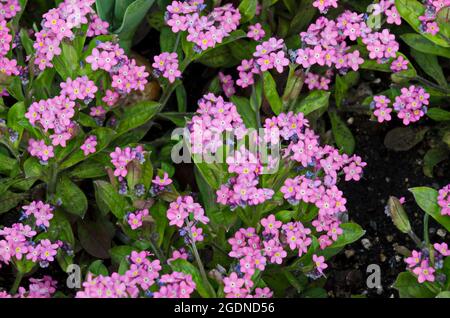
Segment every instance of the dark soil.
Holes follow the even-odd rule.
[[[449,165],[448,161],[435,169],[435,174],[433,179],[426,177],[422,171],[423,157],[428,147],[426,140],[407,152],[397,152],[386,149],[383,142],[386,134],[392,128],[401,124],[385,125],[369,121],[367,117],[354,118],[354,123],[350,126],[356,139],[356,153],[362,157],[367,163],[363,179],[359,182],[343,183],[340,187],[346,196],[350,220],[360,224],[366,233],[361,240],[345,248],[345,250],[333,259],[330,265],[327,286],[330,297],[348,297],[352,295],[366,295],[370,297],[398,297],[397,291],[392,286],[398,274],[405,269],[403,258],[397,251],[405,248],[414,249],[415,245],[407,236],[396,229],[391,220],[384,212],[385,206],[389,196],[406,197],[405,208],[417,235],[422,238],[423,226],[423,213],[415,203],[412,194],[408,192],[408,188],[420,186],[442,187],[450,182]],[[366,280],[370,273],[366,273],[367,267],[371,264],[378,264],[381,269],[382,288],[369,289],[366,284]],[[436,222],[430,221],[431,241],[450,241],[450,234],[443,237],[437,235],[438,231],[442,235],[442,229]],[[369,241],[371,246],[365,248],[362,242],[363,238]]]

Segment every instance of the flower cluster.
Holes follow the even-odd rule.
[[[324,14],[332,7],[337,8],[338,6],[338,1],[336,0],[317,0],[313,2],[313,6],[319,10],[320,12],[320,13]]]
[[[436,21],[439,11],[449,6],[450,6],[450,0],[425,0],[426,9],[423,15],[419,17],[421,24],[420,28],[422,32],[428,33],[432,35],[436,35],[440,30],[438,23]]]
[[[27,224],[21,223],[15,223],[10,227],[3,227],[0,231],[0,236],[4,236],[0,243],[0,263],[8,264],[12,260],[20,260],[25,259],[35,263],[39,263],[41,267],[47,267],[49,262],[53,262],[58,249],[64,244],[61,242],[53,243],[48,239],[42,239],[37,242],[33,241],[37,234],[35,226],[42,230],[46,230],[46,228],[50,226],[49,222],[53,217],[51,206],[40,201],[34,201],[29,205],[23,207],[24,212],[21,219],[28,219],[32,214],[34,218],[33,227]]]
[[[167,209],[167,218],[170,220],[169,225],[174,225],[180,228],[184,226],[188,226],[187,233],[190,232],[197,222],[208,224],[209,220],[204,211],[201,205],[195,202],[191,196],[179,196],[176,200],[170,203],[169,209]]]
[[[177,1],[173,1],[167,8],[165,20],[175,34],[184,30],[188,32],[187,40],[195,44],[196,48],[194,50],[199,51],[203,51],[209,48],[215,47],[217,43],[222,43],[223,39],[228,36],[233,31],[237,29],[241,16],[238,10],[231,5],[233,4],[227,4],[221,7],[216,7],[208,15],[202,15],[202,12],[206,7],[202,0],[190,0],[185,2]]]
[[[131,161],[136,160],[142,163],[144,162],[144,152],[142,146],[138,146],[134,148],[127,147],[123,149],[116,147],[114,152],[110,154],[111,159],[111,163],[113,164],[115,168],[114,172],[114,176],[119,177],[120,181],[121,180],[126,177],[128,173],[127,166]]]
[[[387,28],[379,32],[374,32],[366,23],[364,19],[364,15],[346,10],[334,20],[321,16],[314,23],[310,25],[306,31],[300,34],[303,46],[295,52],[290,52],[291,58],[298,64],[308,70],[305,82],[308,84],[309,89],[319,89],[328,90],[331,76],[334,76],[332,66],[341,73],[344,74],[350,70],[357,71],[364,62],[359,50],[354,50],[347,44],[346,40],[355,41],[359,39],[365,44],[369,53],[369,58],[375,60],[380,64],[393,60],[391,68],[395,71],[404,70],[408,62],[401,58],[394,60],[397,56],[399,45],[394,36]],[[324,67],[328,67],[325,76],[321,76],[308,71],[313,66]],[[319,2],[323,4],[324,0]],[[396,9],[393,6],[391,10]]]
[[[154,69],[153,73],[157,78],[161,75],[165,78],[171,83],[175,82],[176,78],[181,78],[181,71],[179,70],[178,53],[173,53],[164,52],[154,57],[154,63],[151,65]]]
[[[239,140],[245,135],[247,131],[242,119],[237,110],[236,106],[230,102],[225,102],[222,97],[209,93],[199,100],[197,113],[188,124],[190,135],[191,150],[193,154],[214,154],[222,145],[223,134],[230,133],[234,133]]]
[[[11,48],[12,37],[9,33],[9,29],[7,25],[8,21],[14,17],[21,9],[20,5],[18,0],[9,0],[0,2],[0,74],[4,74],[8,76],[15,75],[19,75],[19,70],[17,65],[17,61],[13,59],[9,59],[7,56]]]
[[[314,65],[334,67],[344,73],[349,69],[358,70],[360,65],[364,62],[358,50],[349,53],[350,48],[345,41],[347,38],[353,42],[359,37],[365,37],[371,31],[363,20],[363,16],[349,11],[346,11],[338,17],[336,21],[321,17],[314,23],[309,26],[306,32],[300,34],[302,42],[307,46],[296,51],[296,63],[302,65],[305,69]]]
[[[54,157],[54,150],[53,146],[49,145],[46,145],[45,141],[41,140],[36,140],[30,137],[28,147],[27,149],[31,156],[32,156],[36,157],[40,159],[42,164],[45,164],[49,159]]]
[[[378,3],[373,4],[373,15],[376,16],[383,14],[386,16],[386,21],[388,24],[392,24],[401,25],[401,17],[396,7],[395,6],[395,0],[382,0]]]
[[[223,279],[226,297],[241,298],[248,297],[272,297],[272,292],[268,289],[260,290],[259,292],[255,292],[255,296],[251,296],[251,291],[254,286],[252,276],[258,271],[264,271],[268,264],[282,264],[288,253],[286,250],[295,251],[299,257],[305,254],[312,242],[310,236],[311,230],[304,227],[301,222],[289,222],[285,224],[277,220],[274,215],[270,215],[266,218],[263,218],[260,222],[263,228],[261,235],[258,235],[255,228],[242,228],[235,233],[234,237],[230,238],[228,241],[231,246],[230,257],[238,259],[239,263],[231,274]],[[324,262],[324,258],[314,255],[313,262],[315,263],[317,271],[322,272],[327,266]]]
[[[239,86],[243,88],[250,86],[254,83],[254,74],[258,74],[272,69],[276,69],[278,73],[282,73],[285,67],[289,64],[289,59],[286,57],[284,40],[272,37],[258,45],[255,52],[253,54],[253,58],[249,60],[242,60],[241,65],[237,69],[239,72],[239,78],[236,83]]]
[[[222,90],[227,97],[229,98],[235,94],[236,92],[235,86],[234,85],[235,83],[231,75],[226,75],[221,72],[219,72],[218,79],[219,77],[219,81],[222,87]]]
[[[409,124],[417,121],[426,114],[430,96],[425,90],[424,88],[412,85],[408,88],[401,88],[401,95],[396,97],[393,106],[393,110],[390,106],[391,100],[383,95],[375,96],[370,108],[374,109],[374,114],[379,122],[390,121],[391,117],[390,113],[395,110],[399,119],[402,119],[404,125],[409,125]]]
[[[286,200],[293,205],[297,205],[301,202],[312,204],[319,210],[318,217],[312,223],[318,233],[325,232],[319,239],[322,250],[330,245],[343,232],[339,225],[340,214],[346,212],[345,199],[342,192],[336,186],[340,174],[344,175],[345,181],[360,180],[362,174],[362,170],[366,163],[362,162],[361,158],[355,155],[351,157],[345,154],[341,155],[338,150],[328,145],[321,147],[319,143],[319,137],[313,131],[308,128],[308,121],[300,114],[287,113],[266,120],[264,127],[266,131],[265,136],[273,136],[276,131],[284,141],[289,143],[284,150],[284,158],[300,165],[296,170],[303,173],[295,178],[287,178],[280,190]]]
[[[28,290],[23,287],[19,287],[16,295],[11,295],[4,291],[0,291],[0,298],[51,298],[56,291],[57,282],[49,276],[45,276],[41,279],[31,278],[29,280],[30,282]]]
[[[388,29],[385,29],[381,32],[375,32],[367,34],[362,40],[366,46],[369,52],[369,58],[375,60],[380,64],[382,64],[392,58],[395,58],[399,49],[399,43],[395,39],[395,35],[390,33]]]
[[[187,298],[192,294],[196,287],[191,276],[180,272],[174,272],[170,274],[161,275],[160,272],[162,268],[159,260],[149,260],[150,253],[146,251],[138,252],[134,251],[128,256],[129,268],[123,275],[115,272],[108,276],[99,275],[95,276],[89,272],[87,279],[83,284],[84,290],[77,292],[76,298],[135,298],[144,296],[158,298]],[[159,291],[154,290],[155,283],[159,286]]]
[[[99,69],[108,72],[112,80],[111,86],[121,95],[129,94],[132,90],[138,90],[143,91],[147,82],[147,78],[149,74],[145,71],[145,66],[138,66],[135,60],[128,58],[128,56],[124,54],[124,50],[118,44],[110,42],[101,42],[92,51],[90,55],[86,57],[86,61],[94,71]]]
[[[77,124],[72,120],[75,115],[76,100],[83,100],[88,103],[90,99],[93,99],[98,89],[92,80],[91,82],[86,75],[73,80],[68,77],[67,81],[60,84],[61,90],[60,95],[46,100],[42,100],[31,104],[25,116],[34,127],[38,123],[46,133],[51,131],[50,138],[52,142],[52,146],[48,146],[42,141],[36,141],[30,138],[29,147],[30,154],[39,158],[44,161],[46,161],[54,156],[53,151],[53,146],[66,147],[67,141],[71,139]]]
[[[329,89],[329,85],[331,81],[331,76],[335,74],[334,73],[331,69],[329,72],[326,72],[325,76],[321,76],[312,72],[310,72],[306,74],[305,83],[306,84],[308,85],[308,89],[311,90],[317,89],[320,90],[327,90]]]
[[[435,261],[433,267],[429,258],[429,252],[427,249],[420,251],[413,250],[410,256],[405,259],[409,269],[416,275],[419,283],[423,283],[427,281],[434,282],[436,278],[436,270],[442,269],[443,263],[443,258],[449,256],[450,256],[450,251],[446,243],[435,243],[433,246],[437,253],[434,254]]]
[[[148,209],[142,209],[144,210],[139,210],[133,213],[128,213],[127,216],[127,221],[131,228],[132,229],[134,230],[139,228],[142,226],[143,218],[149,215],[149,213]]]
[[[441,208],[441,215],[446,215],[450,216],[450,184],[446,186],[439,190],[438,195],[438,204]]]
[[[259,157],[248,150],[243,145],[241,148],[231,155],[227,157],[226,161],[228,165],[228,172],[236,174],[236,176],[231,177],[226,184],[222,185],[216,193],[217,195],[217,202],[225,205],[229,205],[232,210],[239,206],[244,207],[248,205],[251,206],[256,206],[272,198],[274,191],[269,188],[258,188],[259,176],[263,171],[263,165]]]
[[[67,39],[71,40],[75,38],[75,29],[79,28],[83,25],[89,24],[87,35],[91,36],[103,34],[107,34],[108,23],[102,21],[91,7],[96,2],[93,0],[75,1],[69,0],[65,0],[57,7],[44,14],[42,24],[43,29],[35,34],[37,40],[33,45],[36,51],[35,63],[39,68],[42,71],[49,67],[53,67],[52,61],[54,57],[61,54],[61,50],[60,46],[63,40]]]

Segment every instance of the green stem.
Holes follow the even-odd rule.
[[[193,253],[200,271],[200,273],[205,284],[209,290],[210,294],[213,298],[216,298],[216,293],[214,289],[211,285],[207,277],[205,269],[197,249],[191,230],[188,230],[189,234],[191,246]],[[186,226],[190,229],[190,225],[186,222]]]
[[[161,249],[155,245],[155,244],[152,238],[150,238],[149,241],[150,246],[153,251],[156,255],[159,260],[164,264],[167,262],[167,258],[164,255]]]
[[[429,235],[429,214],[425,213],[424,218],[424,222],[423,220],[424,226],[424,231],[423,235],[425,243],[426,246],[428,247],[430,255],[431,265],[434,266],[435,264],[434,250],[431,245]]]
[[[23,277],[23,274],[19,271],[18,271],[14,282],[13,285],[10,290],[10,294],[12,295],[16,294],[17,291],[19,287]]]
[[[56,192],[56,188],[58,175],[58,167],[56,162],[49,164],[49,175],[47,189],[47,200],[52,201]]]
[[[416,244],[421,250],[424,246],[423,242],[422,242],[416,234],[412,231],[411,231],[407,233],[410,237]]]
[[[181,37],[181,33],[180,31],[177,35],[175,44],[173,50],[173,52],[177,52],[178,47]]]

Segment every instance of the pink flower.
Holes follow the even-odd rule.
[[[202,234],[203,233],[203,229],[201,228],[197,228],[196,226],[192,226],[191,229],[191,234],[194,241],[195,242],[200,242],[204,240],[204,238]]]
[[[420,263],[422,256],[422,255],[420,252],[413,250],[411,256],[405,259],[405,261],[408,265],[409,269],[410,268],[414,267]]]
[[[436,250],[445,257],[448,256],[450,256],[450,251],[447,244],[445,243],[440,243],[442,244],[436,243],[433,245]]]
[[[85,156],[87,156],[92,153],[94,153],[96,152],[97,138],[96,136],[89,136],[85,141],[83,145],[80,147],[83,152]]]
[[[57,254],[58,244],[52,244],[50,240],[46,239],[40,241],[39,246],[40,244],[40,250],[41,254],[40,256],[41,260],[50,262],[54,261],[54,256]]]
[[[243,285],[244,285],[244,281],[243,279],[238,277],[238,275],[234,272],[232,272],[229,277],[225,277],[223,280],[224,286],[224,292],[227,294],[238,292]]]
[[[392,110],[391,108],[378,107],[374,112],[375,117],[376,116],[379,123],[381,123],[384,121],[390,121],[391,119],[391,115],[389,114],[393,111]]]
[[[327,268],[329,266],[325,263],[325,259],[324,256],[318,256],[315,254],[313,254],[312,259],[314,263],[317,270],[321,273],[323,273],[323,270]]]
[[[249,30],[247,34],[248,37],[256,41],[258,41],[265,37],[265,32],[260,23],[256,23],[255,25],[251,25],[249,26]]]
[[[392,6],[391,9],[386,10],[385,13],[387,17],[387,23],[392,24],[401,25],[401,19],[400,15],[397,10],[395,6]]]
[[[418,283],[422,283],[426,281],[434,282],[435,278],[436,277],[432,274],[435,272],[435,269],[429,265],[427,260],[423,260],[420,265],[420,266],[413,269],[413,273],[417,275],[418,277]]]
[[[274,214],[270,215],[266,218],[263,218],[261,221],[261,225],[264,226],[265,230],[265,233],[269,234],[274,234],[278,233],[278,229],[281,228],[282,222],[276,220]]]
[[[163,187],[167,186],[171,184],[172,184],[172,180],[169,177],[168,173],[164,171],[163,178],[160,178],[160,176],[156,176],[152,181],[153,184]]]

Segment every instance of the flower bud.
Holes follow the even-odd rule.
[[[403,207],[398,198],[391,196],[388,201],[388,209],[391,217],[395,225],[400,231],[404,233],[408,233],[411,232],[411,227],[408,216],[407,215]]]

